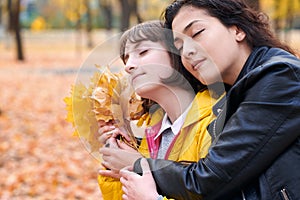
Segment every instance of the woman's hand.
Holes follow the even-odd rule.
[[[121,176],[120,180],[123,186],[122,187],[123,193],[124,191],[123,197],[122,195],[123,200],[138,200],[142,199],[147,200],[155,200],[157,199],[159,195],[156,190],[156,187],[155,182],[151,173],[149,165],[146,159],[141,159],[141,166],[143,171],[143,175],[141,176],[131,171],[133,167],[127,167],[119,171]]]

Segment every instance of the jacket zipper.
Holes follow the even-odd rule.
[[[285,188],[281,189],[280,191],[284,200],[290,200],[288,196],[287,192]]]
[[[222,111],[223,110],[219,108],[218,110],[217,108],[217,115],[214,121],[213,128],[213,133],[215,139],[217,137],[216,128],[217,119],[220,114]]]
[[[245,194],[244,194],[243,190],[241,191],[242,195],[242,199],[245,200],[246,200]]]

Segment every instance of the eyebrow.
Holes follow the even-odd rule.
[[[184,29],[183,32],[184,34],[190,29],[192,25],[202,20],[193,20],[195,21],[191,21]],[[174,43],[180,39],[176,38],[178,37],[174,38]]]
[[[129,52],[131,52],[136,49],[140,46],[141,46],[141,43],[143,42],[136,42],[138,43],[133,43],[131,49],[130,47],[129,51],[128,50],[128,48],[125,47],[124,51],[125,49],[124,54],[125,52],[127,56],[128,53]],[[127,49],[127,51],[125,50]]]
[[[138,41],[140,42],[133,43],[132,47],[133,48],[128,51],[127,52],[125,47],[124,51],[124,60],[127,60],[128,52],[131,52],[140,47],[144,41],[146,41],[148,40],[144,40],[142,41]]]
[[[191,22],[184,28],[183,33],[185,33],[189,30],[187,29],[190,29],[191,26],[196,23],[200,21],[201,20],[195,20]]]
[[[141,40],[140,42],[138,42],[133,45],[133,49],[135,49],[141,46],[142,42]]]

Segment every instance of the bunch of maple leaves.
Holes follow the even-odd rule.
[[[98,130],[98,122],[102,124],[107,123],[112,123],[119,128],[123,128],[131,139],[131,145],[136,146],[134,133],[131,130],[131,124],[140,122],[141,125],[145,121],[143,116],[148,116],[148,113],[144,109],[142,105],[143,101],[141,99],[133,90],[130,86],[128,77],[123,72],[113,73],[108,66],[103,66],[95,65],[96,71],[91,75],[87,85],[79,81],[79,82],[73,85],[70,92],[70,96],[66,96],[64,100],[66,104],[67,116],[66,120],[72,124],[74,128],[74,135],[79,137],[83,142],[89,153],[95,157],[101,163],[101,156],[98,149],[103,145],[97,139],[96,134]],[[133,120],[139,120],[134,123]]]

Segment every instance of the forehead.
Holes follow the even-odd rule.
[[[162,43],[163,42],[156,41],[158,42],[154,42],[150,40],[142,40],[144,41],[135,42],[127,41],[126,45],[125,46],[125,54],[129,53],[135,50],[142,49],[150,49],[148,48],[155,49],[159,49],[164,50],[166,49]]]
[[[181,8],[178,13],[175,17],[172,24],[172,28],[174,31],[174,35],[177,31],[177,33],[186,33],[193,24],[197,22],[198,23],[204,22],[202,23],[208,22],[211,17],[207,12],[205,9],[203,9],[191,6],[185,6]]]

